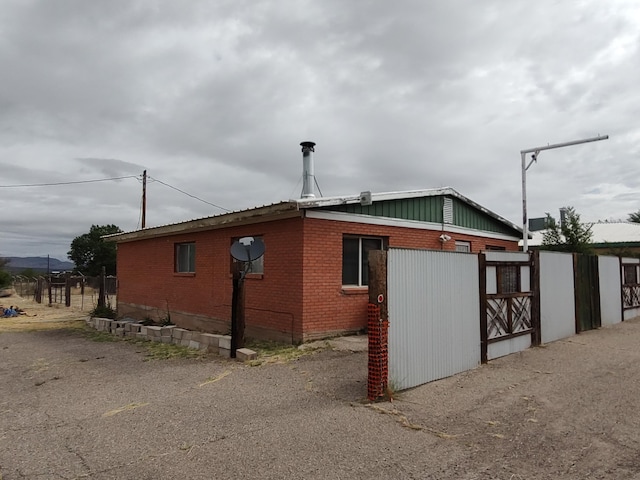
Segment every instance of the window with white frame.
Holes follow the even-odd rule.
[[[467,241],[456,241],[455,244],[455,251],[457,252],[461,252],[470,253],[471,251],[471,243]]]
[[[195,257],[196,247],[195,242],[190,242],[188,243],[179,243],[175,244],[175,273],[195,273]]]
[[[368,252],[372,250],[381,250],[383,247],[383,238],[370,237],[343,236],[342,284],[349,286],[364,286],[368,285]]]

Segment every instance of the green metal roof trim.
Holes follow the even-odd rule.
[[[453,225],[483,231],[499,233],[509,235],[520,235],[519,231],[512,228],[506,224],[457,198],[446,195],[433,196],[376,201],[369,205],[363,205],[355,203],[323,207],[320,209],[348,213],[410,220],[437,223],[443,223],[443,214],[444,198],[452,198],[453,206]]]

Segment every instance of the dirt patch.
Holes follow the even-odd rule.
[[[10,306],[18,307],[22,312],[18,317],[0,318],[0,333],[5,332],[12,332],[46,330],[54,329],[78,327],[82,326],[82,320],[86,319],[92,306],[84,310],[79,307],[79,300],[77,297],[70,308],[60,304],[53,304],[50,306],[46,303],[39,304],[31,299],[26,299],[15,294],[1,300],[0,305],[6,308]]]

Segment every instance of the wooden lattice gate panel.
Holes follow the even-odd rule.
[[[481,311],[480,325],[481,333],[481,355],[483,363],[489,360],[489,344],[501,342],[525,335],[531,335],[531,345],[540,344],[539,285],[538,256],[536,252],[529,254],[510,252],[493,252],[481,255],[479,260]]]

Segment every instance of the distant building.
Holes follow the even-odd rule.
[[[627,222],[604,222],[592,224],[592,246],[595,253],[622,256],[636,256],[640,255],[640,224]],[[528,243],[529,247],[533,249],[538,248],[542,245],[543,238],[546,230],[532,232],[532,238]]]

